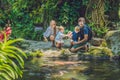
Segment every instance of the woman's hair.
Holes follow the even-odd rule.
[[[56,23],[56,21],[55,20],[51,20],[50,23],[51,25],[52,22]]]
[[[75,28],[76,31],[80,31],[80,29],[77,25]]]
[[[82,22],[81,21],[85,23],[86,22],[84,17],[80,17],[78,20],[78,22]]]
[[[64,28],[65,27],[61,26],[59,27],[59,31],[63,30]]]

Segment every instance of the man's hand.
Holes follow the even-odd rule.
[[[77,42],[73,42],[73,45],[80,44]]]

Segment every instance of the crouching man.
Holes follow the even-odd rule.
[[[73,52],[75,52],[79,50],[84,47],[86,51],[88,49],[86,43],[87,45],[87,43],[92,37],[92,32],[90,28],[85,24],[85,18],[84,17],[80,17],[78,20],[78,24],[80,28],[80,30],[78,34],[78,39],[80,36],[80,41],[76,42],[74,42],[72,48],[70,50]]]

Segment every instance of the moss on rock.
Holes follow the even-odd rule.
[[[106,42],[108,46],[112,51],[113,53],[117,55],[119,52],[120,54],[120,30],[115,30],[113,31],[109,31],[105,36]]]

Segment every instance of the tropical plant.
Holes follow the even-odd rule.
[[[20,76],[21,78],[23,73],[21,69],[25,68],[24,67],[24,62],[23,57],[27,58],[25,57],[27,57],[25,53],[20,49],[12,45],[13,44],[16,42],[24,40],[22,39],[8,40],[7,42],[6,35],[3,42],[0,42],[0,80],[13,80],[18,78]]]
[[[103,38],[106,33],[108,32],[109,28],[107,27],[97,27],[94,22],[92,22],[88,24],[91,28],[94,34],[94,36]]]
[[[70,30],[71,26],[75,26],[77,24],[77,20],[79,16],[79,12],[78,12],[81,7],[80,4],[81,6],[81,2],[78,0],[74,1],[67,1],[62,4],[61,8],[59,14],[58,12],[59,15],[58,20],[61,22],[59,24],[65,25],[68,30],[69,28]],[[73,5],[75,6],[70,6]]]

